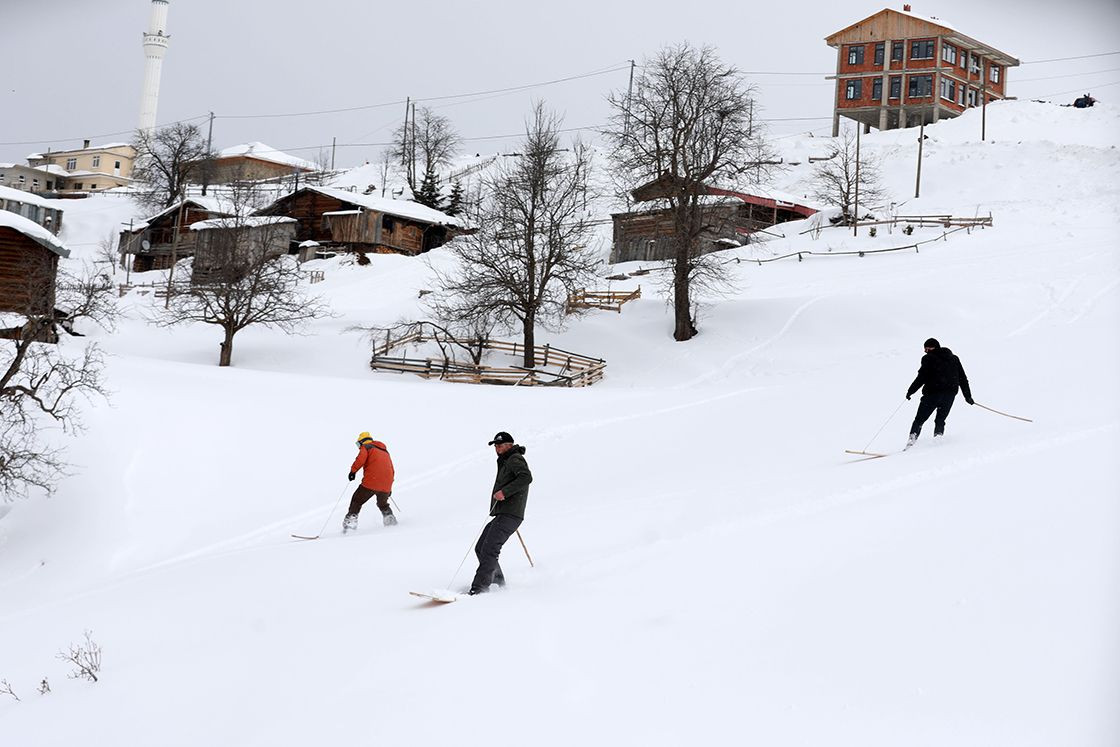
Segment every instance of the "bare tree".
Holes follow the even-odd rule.
[[[0,679],[0,695],[8,695],[18,702],[21,700],[15,692],[8,680],[4,679]]]
[[[535,327],[560,326],[568,294],[583,285],[599,264],[597,253],[588,248],[592,224],[583,206],[591,160],[590,149],[577,141],[567,150],[560,149],[560,117],[537,103],[526,125],[526,135],[515,160],[505,162],[486,177],[478,231],[449,244],[448,249],[459,260],[455,269],[447,273],[437,273],[440,290],[432,294],[430,305],[437,318],[462,328],[481,328],[496,323],[512,330],[520,327],[525,348],[524,366],[534,367]]]
[[[87,630],[84,634],[83,642],[76,644],[71,644],[68,651],[61,651],[57,654],[57,658],[72,664],[74,668],[68,676],[72,679],[85,679],[95,682],[99,681],[98,675],[101,670],[101,661],[102,651],[100,645],[93,641],[91,631]]]
[[[207,150],[206,140],[197,124],[178,123],[154,130],[138,130],[133,141],[137,153],[133,179],[140,183],[139,200],[156,212],[170,206],[185,196],[188,183],[199,180],[208,168],[210,156]]]
[[[696,335],[693,292],[697,283],[715,286],[727,279],[719,260],[705,254],[700,237],[711,230],[712,215],[702,207],[708,186],[734,187],[764,178],[768,151],[761,128],[753,123],[754,92],[736,68],[722,62],[712,47],[695,48],[686,43],[664,48],[642,65],[642,71],[631,96],[625,91],[614,92],[607,98],[614,112],[605,133],[612,150],[614,166],[631,189],[660,179],[664,189],[663,204],[671,211],[673,220],[672,297],[674,312],[674,339],[685,341]]]
[[[852,129],[845,129],[831,147],[829,160],[817,162],[813,170],[813,197],[819,201],[841,208],[843,225],[850,225],[855,215],[855,205],[857,178],[856,137]],[[881,184],[880,164],[878,158],[861,151],[858,166],[858,195],[860,208],[877,207],[881,204],[885,194]]]
[[[398,126],[393,136],[389,155],[406,166],[406,179],[411,190],[415,192],[419,187],[418,177],[448,164],[461,146],[462,140],[447,117],[435,113],[427,107],[422,107],[414,111],[411,122],[405,122]]]
[[[5,330],[0,343],[0,492],[7,501],[35,487],[51,493],[59,476],[66,474],[62,451],[42,444],[41,429],[46,422],[52,422],[68,433],[82,430],[79,401],[107,396],[101,378],[103,358],[96,344],[84,344],[74,350],[59,337],[61,331],[70,333],[81,320],[89,320],[111,330],[117,314],[111,284],[104,275],[71,276],[60,272],[57,281],[49,269],[26,260],[23,274],[29,301],[11,315],[19,325]]]
[[[204,323],[220,327],[223,333],[218,366],[231,365],[234,337],[240,330],[256,325],[279,329],[293,335],[308,321],[328,315],[330,310],[320,298],[308,296],[303,289],[306,279],[294,257],[287,256],[288,235],[284,227],[289,219],[273,217],[249,217],[246,210],[234,206],[234,217],[218,220],[215,227],[199,232],[189,286],[176,288],[169,296],[167,309],[155,321],[163,326],[191,323]],[[239,198],[249,204],[257,202],[249,190]]]

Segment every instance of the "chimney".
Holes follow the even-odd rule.
[[[911,5],[907,4],[903,4],[903,10],[906,12],[911,12]]]
[[[92,142],[88,139],[83,140],[83,149],[88,149],[90,146],[90,142]]]

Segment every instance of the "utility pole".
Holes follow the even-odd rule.
[[[982,62],[981,67],[981,75],[982,81],[981,85],[982,115],[981,124],[982,122],[982,141],[986,141],[986,105],[987,101],[986,88],[987,79],[986,74],[985,67]]]
[[[211,165],[212,165],[212,136],[214,117],[214,113],[210,111],[209,116],[208,136],[207,140],[206,157],[207,160],[204,166],[204,177],[203,182],[202,195],[205,196],[209,185]]]
[[[180,206],[176,220],[175,233],[172,245],[172,261],[170,266],[168,275],[167,294],[165,301],[165,309],[169,308],[169,303],[172,292],[174,268],[177,263],[178,255],[178,248],[180,240],[183,212],[185,208],[186,199],[185,194],[181,199]]]
[[[854,194],[853,236],[858,236],[858,215],[859,195],[860,173],[860,132],[862,128],[862,122],[857,120],[856,125],[855,183]]]
[[[133,254],[133,248],[135,237],[133,230],[134,219],[130,219],[128,223],[129,231],[129,235],[126,252],[122,252],[122,263],[126,271],[126,285],[130,285],[130,276],[132,261],[125,259],[125,255],[130,256]]]
[[[336,145],[337,138],[332,136],[331,166],[332,173],[335,169],[335,165]]]
[[[629,136],[629,128],[631,113],[631,107],[633,83],[635,64],[635,60],[630,60],[630,67],[628,88],[626,110],[624,121],[624,135]]]
[[[409,113],[411,105],[411,101],[410,97],[406,97],[406,107],[404,124],[402,130],[403,135],[402,140],[402,166],[407,166],[408,152],[409,154],[408,141]]]
[[[919,142],[915,193],[915,198],[920,197],[920,186],[923,144],[924,144],[924,115],[921,123],[919,137]]]
[[[410,188],[412,188],[416,181],[416,113],[415,102],[412,103],[412,119],[411,130],[412,136],[411,140],[410,163],[410,173],[411,175]]]

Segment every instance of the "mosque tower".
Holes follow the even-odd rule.
[[[141,100],[139,126],[140,130],[149,131],[155,127],[162,63],[170,38],[166,33],[166,27],[169,8],[169,0],[152,0],[148,31],[143,34],[143,46],[145,57],[145,68]]]

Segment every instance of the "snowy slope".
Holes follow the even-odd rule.
[[[1120,701],[1120,468],[1115,457],[1120,441],[1120,276],[1119,113],[1012,103],[989,107],[987,144],[973,114],[928,128],[921,200],[912,200],[916,131],[871,134],[863,145],[886,158],[885,181],[905,213],[993,214],[994,226],[905,253],[735,264],[739,290],[707,308],[695,341],[672,343],[669,311],[647,274],[642,297],[621,312],[588,314],[542,340],[608,359],[607,379],[585,391],[471,387],[368,372],[368,344],[348,328],[415,317],[431,272],[424,261],[379,255],[367,268],[327,261],[321,291],[338,313],[296,339],[250,329],[237,336],[233,369],[216,368],[219,336],[207,328],[157,329],[142,321],[152,300],[133,294],[121,300],[128,314],[116,333],[94,335],[108,351],[112,403],[89,410],[85,436],[64,442],[77,469],[54,498],[18,502],[0,520],[0,671],[24,700],[0,699],[3,744],[348,744],[381,741],[404,744],[1112,745],[1120,738],[1115,703]],[[493,463],[486,441],[502,428],[524,443],[535,477],[523,533],[538,567],[531,570],[515,542],[502,555],[511,590],[432,609],[407,591],[468,584],[474,557],[455,571],[484,522]],[[902,400],[931,334],[961,355],[978,402],[1035,419],[1030,425],[956,403],[945,438],[886,459],[852,463],[842,449],[861,448],[896,411],[871,448],[898,449],[917,403]],[[387,442],[396,462],[401,526],[385,530],[369,505],[358,536],[292,543],[289,532],[316,532],[351,486],[344,478],[362,429]],[[855,238],[837,229],[800,237],[790,224],[784,238],[726,253],[742,259],[889,245],[899,234]],[[54,655],[86,629],[104,646],[104,675],[97,685],[70,681]],[[804,194],[807,166],[789,169],[776,187]],[[104,220],[70,214],[96,239]],[[54,692],[40,698],[33,687],[46,675]]]

